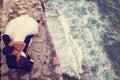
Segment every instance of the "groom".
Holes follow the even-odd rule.
[[[26,37],[23,44],[25,44],[21,47],[24,48],[22,51],[19,51],[17,47],[13,45],[10,45],[12,41],[9,36],[9,35],[4,34],[2,37],[3,39],[3,43],[4,41],[5,47],[3,49],[3,51],[2,51],[6,58],[7,65],[9,68],[18,69],[24,70],[27,71],[31,71],[32,67],[34,63],[33,61],[34,57],[31,55],[26,55],[26,53],[30,40],[33,36],[34,35],[30,35]],[[22,43],[18,44],[18,42],[16,42],[15,45],[21,46]]]
[[[33,35],[38,34],[38,23],[40,22],[39,20],[37,21],[33,19],[33,18],[28,15],[22,15],[10,21],[7,25],[5,30],[5,34],[3,35],[3,39],[5,46],[3,49],[3,53],[6,57],[6,61],[9,68],[20,69],[28,71],[31,71],[32,67],[34,62],[33,61],[34,57],[32,55],[28,55],[27,57],[26,52],[30,41],[33,36]]]

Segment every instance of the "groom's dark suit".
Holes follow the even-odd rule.
[[[17,65],[16,58],[16,56],[6,56],[7,67],[8,66],[10,68],[17,69],[21,69],[27,71],[31,71],[33,64],[33,62],[29,60],[31,59],[29,57],[27,57],[27,61],[25,65],[21,67]]]
[[[25,65],[21,67],[17,65],[16,58],[16,56],[11,56],[5,55],[6,57],[7,66],[10,68],[16,69],[20,69],[28,71],[31,71],[33,64],[33,63],[34,62],[30,61],[30,57],[28,56],[27,55],[27,60]],[[24,41],[26,44],[25,48],[24,48],[23,52],[26,53],[30,40],[33,36],[34,35],[30,35],[26,37]],[[4,36],[3,34],[3,39],[5,46],[9,46],[8,45],[11,40],[9,36],[5,34]],[[4,54],[4,53],[3,52],[3,54]]]

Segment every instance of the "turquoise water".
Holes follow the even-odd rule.
[[[81,63],[83,71],[82,74],[83,74],[82,76],[83,80],[114,80],[118,78],[115,73],[113,65],[114,64],[107,55],[106,52],[103,47],[106,45],[111,45],[116,42],[120,42],[120,40],[119,31],[114,30],[120,26],[119,25],[120,16],[117,17],[119,18],[116,18],[116,15],[119,15],[119,8],[118,10],[118,6],[120,9],[120,4],[119,6],[120,1],[119,0],[115,0],[118,2],[116,2],[117,4],[115,6],[115,2],[112,0],[109,1],[109,5],[107,1],[101,0],[49,0],[46,4],[46,6],[52,9],[53,8],[58,10],[64,15],[64,19],[61,20],[61,21],[65,19],[67,24],[70,26],[63,26],[64,32],[65,34],[69,36],[70,35],[72,39],[72,41],[76,41],[75,42],[79,47],[79,49],[82,53],[82,61]],[[112,14],[111,10],[116,10],[118,11],[116,13],[114,13]],[[115,26],[116,26],[115,29],[112,27],[112,26],[114,22],[116,23]],[[109,32],[110,34],[111,30],[114,34],[112,35],[106,33]],[[73,55],[78,59],[79,59],[77,55]],[[64,23],[60,23],[64,25],[66,24]],[[107,35],[107,37],[104,36]],[[74,75],[76,76],[75,73]],[[79,56],[79,53],[78,54]],[[79,64],[78,65],[79,67]]]

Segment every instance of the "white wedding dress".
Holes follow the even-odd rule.
[[[21,15],[21,16],[11,20],[7,25],[5,30],[5,34],[8,34],[12,40],[17,41],[24,41],[25,37],[28,35],[34,34],[38,34],[38,23],[35,21],[37,20],[35,20],[31,17],[27,15]]]

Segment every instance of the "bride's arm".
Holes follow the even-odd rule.
[[[21,51],[25,48],[26,44],[24,42],[18,41],[12,41],[8,44],[11,46],[14,46],[16,50]]]

